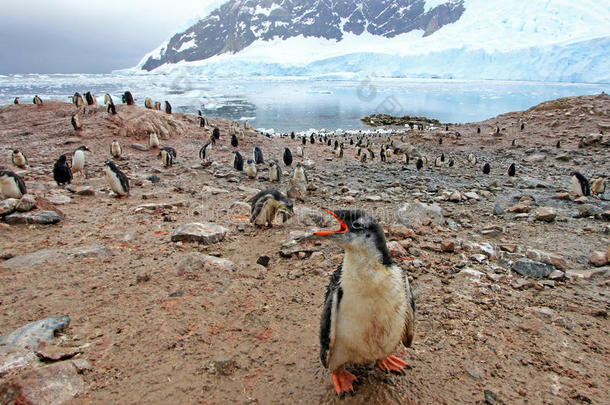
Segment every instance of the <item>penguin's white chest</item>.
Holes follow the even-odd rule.
[[[17,184],[13,178],[8,177],[0,179],[0,192],[3,198],[21,198],[22,194]]]
[[[572,180],[571,178],[572,184],[572,188],[573,194],[577,195],[578,196],[583,196],[584,194],[580,183],[576,177],[577,176],[572,176]]]
[[[248,164],[246,167],[246,175],[247,173],[248,177],[253,178],[256,176],[257,170],[255,165],[253,164]]]
[[[82,171],[84,170],[85,162],[85,154],[82,150],[78,150],[73,154],[72,165],[72,171]]]
[[[371,264],[359,261],[357,257],[346,255],[343,266],[343,273],[341,283],[343,290],[343,296],[339,306],[337,319],[335,347],[329,363],[329,368],[333,370],[340,365],[347,363],[363,364],[383,359],[392,353],[401,341],[404,331],[407,307],[406,288],[402,272],[397,266],[387,267],[379,264],[374,268],[366,268]]]
[[[20,167],[24,167],[26,166],[26,162],[24,157],[23,155],[19,153],[20,154],[13,155],[14,163],[16,166]]]
[[[121,149],[120,144],[116,143],[113,143],[112,146],[111,150],[112,156],[116,157],[120,157],[121,153]]]
[[[126,195],[126,191],[124,190],[119,178],[118,177],[110,168],[106,167],[105,169],[105,173],[107,181],[109,185],[114,192],[119,195]]]
[[[299,182],[306,183],[307,183],[306,177],[304,171],[300,168],[296,169],[294,175],[294,180]]]

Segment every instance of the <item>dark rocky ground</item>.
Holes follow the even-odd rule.
[[[22,368],[2,362],[0,398],[45,403],[45,395],[71,404],[100,403],[336,403],[330,375],[318,362],[318,323],[329,275],[341,261],[341,249],[325,243],[281,246],[299,232],[333,223],[318,211],[320,206],[361,208],[376,215],[384,225],[393,255],[411,276],[417,295],[416,333],[413,347],[396,351],[410,364],[406,377],[389,376],[366,364],[353,371],[364,382],[346,403],[489,403],[608,404],[610,400],[608,361],[610,344],[608,313],[610,269],[606,263],[610,236],[608,193],[577,200],[571,194],[569,171],[577,169],[591,179],[608,176],[610,165],[610,137],[588,136],[610,131],[610,96],[600,95],[555,100],[479,123],[451,126],[449,130],[409,131],[396,127],[390,139],[429,158],[428,166],[417,172],[414,158],[406,168],[396,156],[363,164],[356,159],[354,148],[347,146],[342,161],[334,157],[331,147],[318,143],[304,147],[307,172],[314,189],[295,204],[298,216],[265,232],[248,225],[248,200],[260,189],[270,187],[263,169],[257,181],[233,170],[227,121],[210,120],[222,130],[209,167],[201,168],[197,153],[211,131],[198,128],[196,117],[118,105],[119,116],[108,117],[103,107],[86,107],[83,131],[73,132],[69,120],[76,107],[61,102],[0,108],[1,166],[10,168],[10,150],[17,147],[27,154],[31,166],[21,173],[41,209],[60,211],[62,221],[53,225],[0,223],[0,336],[45,317],[69,315],[70,323],[42,348],[0,347],[6,358],[28,359]],[[52,183],[51,166],[60,153],[70,153],[82,144],[89,146],[87,178],[76,177],[73,193]],[[112,138],[122,142],[126,158],[118,163],[133,184],[129,199],[113,199],[101,172]],[[189,222],[212,222],[225,228],[223,241],[211,244],[170,241],[177,228]],[[267,158],[280,159],[284,146],[295,152],[301,141],[247,134],[238,148],[245,157],[258,145]],[[145,144],[149,129],[162,133],[162,143],[179,151],[176,165],[163,169],[156,151],[136,150],[131,144]],[[443,152],[456,166],[434,168],[434,159]],[[375,154],[388,135],[372,136]],[[514,161],[518,175],[510,179],[505,172]],[[547,276],[538,278],[521,275],[533,269]],[[256,263],[262,254],[270,257],[267,268]],[[469,152],[479,157],[476,167],[467,163]],[[490,162],[492,172],[485,176],[479,167]],[[492,134],[495,125],[502,127],[499,135]],[[286,190],[288,176],[278,188]],[[146,179],[158,175],[159,184]]]

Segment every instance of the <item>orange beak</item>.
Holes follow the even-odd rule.
[[[326,208],[322,208],[322,209],[330,214],[334,217],[336,218],[340,225],[340,229],[336,230],[314,232],[313,235],[318,236],[329,236],[329,235],[345,233],[349,232],[349,228],[345,222],[334,212]]]

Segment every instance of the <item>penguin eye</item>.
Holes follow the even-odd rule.
[[[355,230],[359,230],[363,229],[363,225],[362,223],[357,221],[352,223],[352,228]]]

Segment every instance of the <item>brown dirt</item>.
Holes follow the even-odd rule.
[[[234,201],[245,201],[269,182],[220,176],[233,165],[226,121],[212,120],[221,130],[220,146],[214,150],[212,159],[223,166],[199,169],[198,151],[210,133],[197,127],[196,117],[179,114],[157,119],[180,121],[185,129],[161,142],[178,150],[177,165],[164,170],[154,151],[137,151],[129,146],[134,142],[146,143],[146,131],[120,132],[136,115],[165,113],[118,105],[119,117],[109,118],[102,107],[87,109],[82,133],[76,134],[69,124],[74,105],[50,101],[42,106],[6,106],[0,109],[1,166],[10,167],[10,150],[17,147],[27,154],[31,168],[22,174],[30,190],[39,196],[69,195],[73,202],[59,206],[66,218],[58,226],[0,225],[0,256],[17,256],[43,249],[103,244],[113,249],[113,258],[65,259],[39,266],[10,269],[0,264],[0,335],[44,317],[68,314],[72,322],[57,344],[84,347],[82,356],[93,365],[83,376],[87,389],[68,403],[75,404],[120,403],[189,403],[212,404],[241,403],[338,403],[329,374],[318,361],[318,324],[328,277],[341,261],[341,249],[326,243],[311,245],[318,253],[306,258],[282,258],[278,253],[289,232],[312,228],[294,220],[266,231],[253,230],[242,217],[248,213],[229,209]],[[450,132],[407,132],[408,140],[427,155],[431,166],[421,172],[403,169],[395,157],[386,165],[377,162],[360,165],[349,146],[342,161],[332,159],[332,148],[318,144],[306,146],[306,156],[316,162],[308,174],[319,188],[298,205],[362,208],[385,219],[405,202],[434,200],[440,193],[427,189],[430,185],[467,191],[487,191],[491,197],[459,203],[437,201],[452,224],[418,226],[402,236],[391,232],[388,238],[409,247],[408,257],[400,258],[418,293],[414,347],[396,352],[410,363],[406,377],[388,376],[368,364],[353,371],[362,381],[355,396],[344,403],[406,403],[429,404],[485,403],[485,389],[506,403],[610,403],[610,356],[608,275],[590,279],[589,254],[608,247],[608,222],[592,218],[572,219],[578,203],[551,199],[556,192],[569,189],[568,172],[575,167],[589,176],[609,174],[610,154],[607,144],[578,149],[579,140],[610,120],[610,97],[602,95],[555,100],[522,112],[509,113],[484,122],[450,127]],[[535,281],[523,288],[514,288],[518,276],[496,257],[479,264],[472,259],[467,243],[515,244],[522,252],[531,247],[564,256],[573,276],[550,287]],[[88,179],[76,178],[77,185],[87,184],[97,192],[95,196],[77,196],[56,187],[52,181],[51,166],[60,153],[71,153],[80,143],[89,146]],[[120,139],[128,159],[120,163],[132,182],[132,196],[122,200],[111,198],[100,169],[114,138]],[[554,223],[491,215],[495,201],[512,206],[512,195],[533,194],[540,205],[555,205],[560,214]],[[216,222],[232,230],[224,242],[209,246],[170,242],[170,234],[182,223],[205,220]],[[235,272],[208,271],[192,276],[179,276],[174,266],[187,252],[202,252],[227,258],[237,264]],[[285,145],[294,151],[301,141],[260,136],[242,140],[239,149],[246,157],[257,144],[267,157],[280,158]],[[489,179],[464,161],[470,150],[493,165]],[[186,201],[185,206],[138,212],[134,209],[142,203]],[[441,151],[456,159],[456,168],[435,170],[432,163]],[[441,253],[438,247],[445,238],[458,242],[456,253]],[[504,174],[511,161],[517,162],[518,178],[513,183]],[[478,283],[459,270],[465,266],[484,273]],[[521,161],[532,152],[548,155],[542,164]],[[546,188],[527,188],[527,177],[552,184]],[[498,236],[482,235],[481,229],[495,225],[503,232]],[[262,253],[272,257],[267,269],[255,263]],[[571,161],[557,161],[555,155],[570,150]],[[208,194],[206,186],[228,190],[229,194]],[[503,127],[501,136],[488,135],[497,122]],[[155,186],[145,178],[155,173],[163,182]],[[355,192],[353,200],[340,191],[342,185]],[[607,204],[594,197],[589,202],[608,210]],[[518,130],[517,119],[525,120],[526,131]],[[381,195],[381,202],[367,200],[370,195]],[[562,150],[555,151],[556,139],[562,139]],[[398,180],[397,192],[387,189]]]

